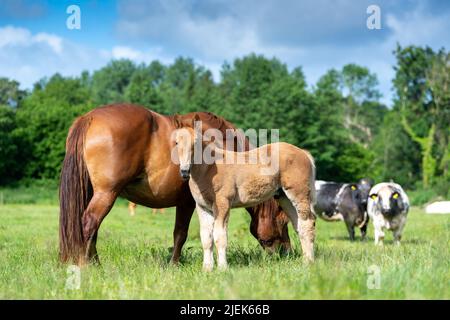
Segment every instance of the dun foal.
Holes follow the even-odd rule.
[[[201,239],[204,252],[203,269],[207,271],[212,270],[214,265],[213,250],[213,242],[217,250],[218,268],[227,269],[226,251],[227,245],[227,230],[230,208],[254,206],[275,196],[278,200],[280,205],[287,214],[300,238],[303,253],[307,261],[314,261],[315,217],[313,213],[313,206],[315,195],[315,169],[313,157],[306,151],[286,143],[273,143],[250,151],[237,153],[232,151],[224,150],[210,144],[206,145],[202,138],[201,132],[196,132],[194,123],[192,127],[179,127],[174,132],[176,158],[180,165],[180,173],[183,179],[189,179],[189,186],[196,203],[196,207],[200,222]],[[200,145],[202,151],[209,147],[214,160],[203,158],[204,151],[199,162],[196,154]]]

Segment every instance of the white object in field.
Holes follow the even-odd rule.
[[[439,201],[430,204],[426,206],[425,210],[427,214],[450,214],[450,201]]]

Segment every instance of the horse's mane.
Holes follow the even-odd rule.
[[[224,139],[226,136],[226,130],[231,129],[235,130],[236,135],[235,142],[235,146],[239,143],[246,146],[244,147],[251,150],[249,141],[242,131],[238,130],[233,124],[222,117],[215,114],[211,112],[193,112],[183,115],[175,115],[173,121],[181,121],[183,125],[192,127],[192,120],[196,117],[200,120],[208,124],[209,127],[217,129],[222,132]]]
[[[215,114],[211,112],[192,112],[194,113],[189,113],[181,117],[186,117],[190,119],[194,118],[197,114],[200,119],[201,120],[207,122],[210,126],[215,128],[219,130],[223,133],[225,133],[226,129],[236,129],[236,127],[222,117],[218,116]]]

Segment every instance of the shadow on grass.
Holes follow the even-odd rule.
[[[354,241],[351,241],[349,237],[347,236],[332,236],[328,239],[333,240],[344,241],[350,243],[355,243],[360,242],[365,243],[363,242],[368,242],[369,238],[366,238],[365,240],[358,236],[356,236]]]
[[[165,269],[175,267],[170,261],[173,248],[171,247],[158,246],[151,242],[128,241],[124,242],[119,240],[109,240],[107,244],[103,246],[99,246],[99,258],[101,263],[98,268],[114,266],[129,268],[138,268],[143,265],[150,265]],[[278,261],[296,261],[302,259],[302,251],[298,248],[294,248],[288,253],[277,252],[269,253],[263,250],[259,245],[251,246],[246,246],[233,243],[227,248],[227,259],[230,266],[240,267],[255,266],[259,266]],[[203,251],[201,247],[193,246],[189,245],[184,247],[178,265],[180,268],[187,267],[189,268],[195,265],[201,266],[203,258]],[[320,248],[316,248],[316,257],[320,256],[321,252]],[[216,260],[217,254],[214,248],[214,254]]]

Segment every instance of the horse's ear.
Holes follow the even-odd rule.
[[[175,114],[173,118],[173,124],[177,130],[178,129],[179,129],[183,127],[183,126],[180,116],[177,114]]]
[[[200,121],[201,121],[199,115],[196,113],[192,119],[192,128],[195,128],[195,122]]]

